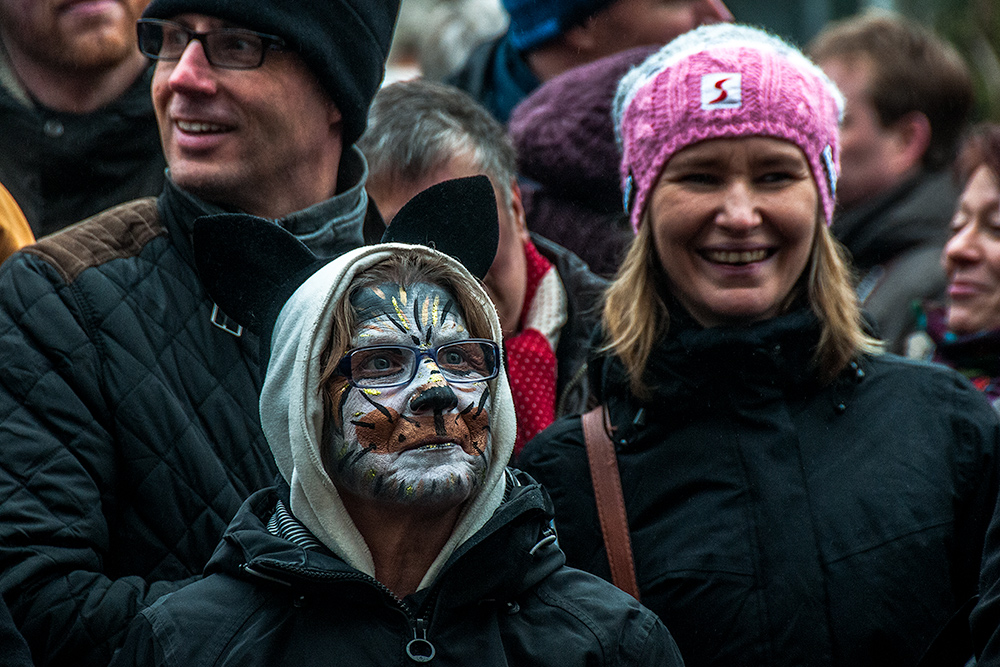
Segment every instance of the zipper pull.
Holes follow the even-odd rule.
[[[406,648],[406,652],[409,658],[415,662],[422,663],[430,662],[436,654],[436,650],[432,643],[426,638],[427,632],[427,621],[424,619],[417,619],[414,629],[414,638],[407,643]]]

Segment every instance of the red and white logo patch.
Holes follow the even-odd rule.
[[[701,108],[705,110],[735,108],[740,107],[742,102],[741,91],[741,73],[714,73],[703,75],[701,82]]]

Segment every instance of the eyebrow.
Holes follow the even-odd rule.
[[[224,19],[208,15],[197,15],[199,18],[183,18],[175,17],[168,20],[181,25],[193,32],[210,32],[218,30],[238,30],[250,32],[259,32],[245,26],[236,24]],[[193,24],[204,20],[207,25],[200,28],[195,28]]]
[[[796,153],[775,152],[763,155],[755,154],[750,158],[750,165],[755,168],[766,168],[781,167],[785,168],[798,167],[808,168],[808,162],[805,157]],[[708,169],[724,167],[730,161],[729,157],[713,156],[686,156],[682,155],[675,158],[668,163],[667,168],[682,169]]]
[[[720,166],[725,161],[715,157],[701,157],[679,156],[671,160],[666,166],[667,169],[673,168],[676,169],[689,169],[712,168]]]
[[[804,156],[785,154],[773,154],[762,157],[755,157],[751,162],[753,166],[768,168],[776,167],[789,168],[809,168],[808,162]]]

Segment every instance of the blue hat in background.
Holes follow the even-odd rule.
[[[562,34],[566,29],[611,4],[617,0],[502,0],[503,5],[510,17],[509,38],[512,45],[519,51],[526,51]]]

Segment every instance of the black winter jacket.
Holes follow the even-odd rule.
[[[12,194],[27,218],[37,239],[115,205],[141,197],[156,195],[163,187],[165,166],[158,129],[150,96],[150,86],[153,68],[149,67],[118,99],[93,112],[82,114],[55,111],[40,106],[28,107],[0,86],[0,181]]]
[[[32,667],[32,662],[29,648],[15,626],[6,604],[0,597],[0,667]]]
[[[407,654],[425,657],[433,652],[432,665],[578,665],[682,666],[674,641],[655,615],[599,578],[564,566],[564,558],[551,532],[551,503],[539,486],[522,476],[523,485],[509,489],[509,496],[486,525],[456,551],[434,584],[401,600],[374,579],[348,566],[322,546],[304,548],[270,533],[267,528],[279,495],[273,488],[251,496],[231,526],[201,581],[161,600],[138,616],[114,665],[198,667],[204,665],[251,667],[277,665],[417,665]]]
[[[847,248],[860,276],[858,291],[863,308],[877,325],[879,337],[886,341],[888,351],[905,354],[905,337],[916,329],[918,307],[923,301],[935,299],[943,294],[947,280],[940,262],[941,251],[950,235],[949,224],[954,212],[959,192],[948,170],[936,172],[923,171],[892,189],[852,209],[837,212],[831,230]]]
[[[648,377],[656,383],[653,399],[644,404],[631,397],[621,364],[612,358],[604,365],[603,390],[616,431],[618,456],[642,600],[669,626],[688,665],[802,665],[871,666],[913,665],[952,613],[975,594],[984,534],[996,500],[1000,430],[995,412],[967,381],[949,369],[887,355],[865,356],[830,385],[819,385],[808,364],[819,333],[811,313],[798,312],[746,328],[702,330],[674,316],[672,333],[653,351]],[[558,421],[526,446],[519,464],[549,490],[555,503],[557,528],[569,564],[609,578],[578,417]]]
[[[17,253],[0,268],[0,444],[0,588],[39,665],[107,665],[133,615],[157,598],[197,578],[242,501],[254,491],[273,484],[277,469],[260,427],[258,401],[261,373],[257,366],[258,340],[245,330],[240,338],[213,323],[213,304],[204,291],[194,267],[190,234],[198,210],[169,183],[163,195],[124,204]],[[361,245],[361,218],[344,223],[343,250]]]
[[[1000,667],[1000,506],[995,512],[987,536],[987,540],[984,551],[980,582],[980,596],[970,618],[977,658],[977,667]]]

